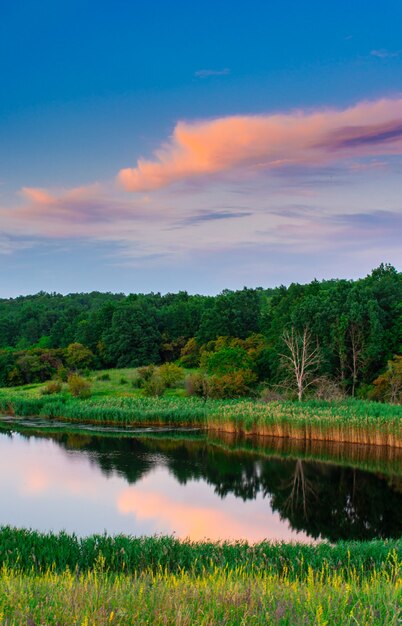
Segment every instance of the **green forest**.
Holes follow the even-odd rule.
[[[275,394],[298,393],[286,382],[295,375],[296,360],[304,350],[309,358],[301,392],[325,399],[347,395],[399,403],[402,389],[402,274],[389,264],[382,264],[366,277],[355,281],[339,279],[312,282],[304,285],[294,283],[286,287],[226,290],[216,296],[191,295],[184,291],[179,293],[119,294],[93,292],[64,295],[41,292],[35,295],[0,300],[0,386],[15,386],[41,382],[58,377],[64,381],[72,371],[84,373],[88,370],[150,366],[173,362],[194,372],[188,386],[197,395],[203,395],[208,384],[216,397],[235,397],[265,392]]]

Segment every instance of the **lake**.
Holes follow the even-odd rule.
[[[393,538],[402,536],[402,451],[351,447],[340,450],[329,447],[317,450],[310,445],[308,451],[283,440],[279,442],[232,441],[208,438],[204,433],[195,431],[119,431],[72,427],[43,420],[3,418],[0,424],[0,524],[49,531],[65,530],[83,536],[96,533],[144,535],[173,534],[181,538],[202,539],[235,539],[313,542],[319,540]]]

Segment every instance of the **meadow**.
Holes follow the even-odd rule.
[[[185,626],[223,623],[229,625],[260,624],[313,624],[323,626],[327,624],[399,624],[401,616],[402,582],[401,574],[402,541],[341,542],[333,546],[325,543],[315,545],[261,543],[250,545],[245,542],[219,543],[180,541],[171,537],[154,537],[142,538],[95,536],[82,539],[64,534],[44,535],[30,531],[2,528],[0,532],[0,619],[3,624],[55,625],[68,624],[101,626],[105,624],[179,624]]]
[[[56,626],[101,626],[113,624],[124,626],[152,625],[179,626],[211,626],[217,624],[232,626],[258,625],[321,626],[332,624],[356,626],[398,626],[402,615],[402,590],[399,571],[396,566],[390,573],[373,571],[367,577],[358,573],[352,578],[345,579],[342,572],[311,571],[307,580],[291,579],[285,574],[249,573],[241,569],[226,571],[219,568],[202,576],[195,576],[184,571],[173,574],[162,572],[133,575],[106,573],[97,570],[79,574],[68,571],[57,573],[51,570],[41,575],[3,568],[0,577],[0,620],[3,625]]]

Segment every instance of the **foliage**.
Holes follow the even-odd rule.
[[[244,289],[236,291],[225,290],[217,296],[192,296],[185,292],[174,294],[102,294],[98,293],[61,295],[40,293],[34,296],[0,300],[0,386],[8,386],[30,384],[51,379],[60,368],[84,370],[91,363],[96,368],[134,367],[175,361],[179,356],[182,366],[198,367],[201,355],[208,362],[207,354],[226,350],[245,350],[252,364],[242,368],[256,372],[259,381],[269,381],[270,386],[280,383],[283,373],[281,369],[282,337],[285,329],[294,328],[299,335],[306,327],[320,346],[321,361],[315,375],[336,382],[344,393],[356,396],[382,374],[393,356],[400,353],[402,342],[402,275],[391,266],[382,264],[367,277],[356,281],[340,280],[313,281],[307,285],[293,284],[272,289]],[[70,349],[78,344],[83,347]]]
[[[203,372],[197,372],[189,375],[185,380],[185,386],[187,395],[191,396],[195,396],[206,399],[209,397],[210,393],[209,377]]]
[[[157,397],[163,395],[165,391],[166,387],[165,381],[162,376],[161,377],[157,371],[149,378],[145,381],[143,387],[145,396]]]
[[[189,339],[181,350],[180,355],[180,362],[184,367],[193,368],[198,367],[200,362],[200,347],[194,337]]]
[[[61,381],[57,380],[52,380],[47,382],[45,386],[41,389],[41,393],[44,395],[48,395],[57,394],[61,392],[62,390],[62,385]]]
[[[209,378],[209,396],[212,398],[238,398],[244,396],[250,395],[251,388],[255,383],[257,379],[256,374],[249,369],[240,369],[233,372],[220,375],[214,375]]]
[[[388,361],[387,368],[385,372],[373,381],[374,389],[370,395],[372,399],[398,404],[402,404],[402,356],[399,355]]]
[[[86,399],[91,396],[91,386],[89,382],[82,377],[77,374],[71,374],[68,378],[68,389],[71,394],[74,398]]]
[[[244,348],[239,346],[233,347],[224,347],[215,352],[204,352],[201,359],[201,366],[205,368],[209,374],[225,375],[242,370],[252,370],[253,366],[253,362]]]
[[[66,350],[66,362],[68,366],[71,370],[78,370],[80,371],[89,369],[93,367],[95,358],[93,352],[88,348],[80,343],[76,342],[69,345]]]
[[[157,372],[164,382],[167,388],[173,388],[184,381],[185,373],[183,368],[173,363],[165,363],[158,368]]]
[[[137,375],[139,382],[140,386],[142,386],[154,375],[155,371],[155,366],[153,365],[148,365],[150,366],[146,366],[137,368]]]

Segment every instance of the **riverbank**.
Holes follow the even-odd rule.
[[[270,402],[266,403],[250,399],[226,400],[203,400],[198,398],[169,396],[161,398],[136,397],[129,394],[116,396],[94,397],[83,400],[73,398],[67,394],[40,395],[37,386],[22,388],[0,389],[0,412],[4,415],[29,416],[63,419],[73,422],[99,425],[196,427],[218,433],[293,439],[304,441],[320,441],[396,447],[402,448],[402,406],[350,399],[343,401]]]

